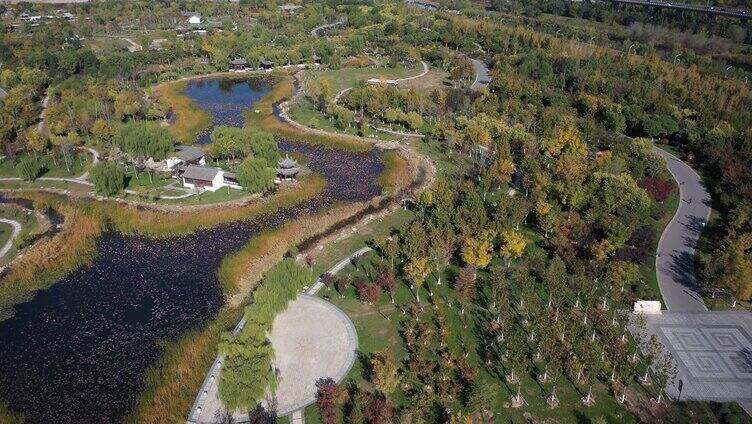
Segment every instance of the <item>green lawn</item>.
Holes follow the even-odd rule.
[[[510,408],[510,398],[517,393],[518,385],[508,383],[500,376],[486,367],[479,355],[483,323],[480,312],[469,309],[463,317],[455,300],[454,307],[444,307],[450,337],[448,342],[449,350],[459,356],[468,351],[468,361],[479,372],[475,383],[483,382],[495,385],[497,395],[492,408],[495,415],[494,422],[526,423],[531,421],[569,423],[596,422],[633,423],[640,422],[639,418],[619,404],[611,387],[599,381],[592,386],[596,402],[594,406],[584,406],[581,401],[589,388],[584,385],[575,385],[565,377],[560,378],[555,388],[561,405],[555,409],[548,408],[546,399],[553,387],[552,383],[542,384],[534,377],[543,372],[543,365],[534,361],[528,374],[524,374],[519,387],[526,404],[520,409]],[[340,386],[345,387],[359,387],[367,391],[372,387],[367,378],[366,364],[369,356],[378,350],[387,349],[400,361],[407,358],[407,351],[402,332],[411,316],[402,312],[416,303],[415,295],[404,282],[400,282],[393,303],[385,293],[377,304],[369,305],[358,300],[355,288],[350,286],[342,296],[334,288],[322,290],[319,295],[335,304],[353,320],[359,338],[359,354],[352,369]],[[703,422],[716,422],[706,403],[679,406],[671,404],[657,409],[656,422],[686,422],[699,419]],[[429,277],[428,285],[420,291],[421,304],[424,309],[420,317],[421,321],[436,322],[436,314],[432,304],[437,301],[445,305],[447,301],[453,299],[453,290],[445,283],[439,286],[433,277]],[[654,387],[645,388],[634,382],[629,389],[629,397],[633,403],[648,403],[656,395]],[[399,408],[409,407],[409,401],[399,388],[390,397]],[[312,423],[321,423],[316,404],[306,408],[306,421]],[[343,276],[349,275],[356,279],[363,276],[363,270],[350,265],[339,273]],[[381,260],[376,252],[370,252],[363,258],[366,263],[376,264]],[[434,422],[433,417],[423,417],[429,422]],[[428,295],[428,286],[433,292],[433,297]],[[462,408],[459,402],[452,408]]]
[[[290,117],[302,124],[313,128],[331,132],[343,133],[353,135],[361,135],[358,128],[354,126],[343,129],[336,126],[335,122],[317,110],[307,101],[303,100],[290,106],[289,111]],[[393,140],[399,137],[392,134],[374,129],[369,126],[362,129],[362,136],[369,138],[377,138],[383,140]]]
[[[91,161],[91,155],[87,152],[77,151],[66,157],[60,156],[46,155],[36,154],[43,168],[40,176],[45,177],[74,177],[83,174]],[[18,162],[30,154],[22,154],[13,158],[7,157],[0,160],[0,177],[19,177],[15,167]]]
[[[321,253],[316,256],[316,262],[313,269],[315,275],[321,275],[342,259],[366,245],[367,242],[377,237],[389,235],[395,230],[409,222],[413,219],[413,212],[401,210],[378,220],[374,220],[366,226],[367,230],[356,233],[345,239],[332,244],[326,247]]]
[[[423,70],[422,64],[418,63],[411,67],[403,67],[387,68],[383,67],[375,68],[345,68],[337,70],[326,70],[318,72],[313,71],[310,75],[317,79],[327,79],[331,84],[332,91],[330,96],[333,97],[340,91],[346,88],[354,86],[359,81],[363,81],[372,78],[397,79],[419,75]]]
[[[23,181],[0,181],[0,188],[5,189],[20,189],[43,188],[50,188],[81,193],[89,193],[94,191],[93,187],[89,185],[66,181],[56,181],[36,180],[31,182]]]
[[[252,194],[244,190],[228,188],[222,188],[214,192],[207,191],[184,198],[180,199],[161,199],[156,201],[156,203],[182,205],[200,205],[216,203],[241,199],[251,196]]]
[[[137,174],[133,172],[129,172],[126,176],[125,181],[125,189],[136,190],[140,188],[151,189],[162,187],[176,180],[171,179],[170,173],[141,172]]]
[[[10,224],[7,224],[3,222],[0,222],[0,247],[4,246],[5,244],[10,238],[12,234],[13,228]]]

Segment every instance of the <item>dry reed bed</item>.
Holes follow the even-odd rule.
[[[102,220],[84,210],[65,203],[48,194],[31,195],[30,197],[41,205],[54,208],[64,216],[65,223],[61,231],[53,237],[42,241],[15,262],[0,286],[0,321],[7,317],[12,306],[30,299],[36,291],[46,289],[80,266],[91,261],[96,255],[96,239],[102,233],[104,226]]]

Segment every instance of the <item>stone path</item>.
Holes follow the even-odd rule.
[[[679,398],[679,381],[682,381],[681,400],[725,401],[738,401],[748,412],[752,412],[752,313],[721,311],[719,312],[675,312],[647,316],[647,329],[649,333],[657,335],[665,347],[670,350],[677,366],[678,376],[674,384],[667,388],[667,393],[674,399]]]
[[[337,382],[341,381],[347,374],[354,363],[358,346],[358,339],[353,323],[342,311],[332,304],[318,297],[302,293],[295,301],[291,302],[287,310],[275,318],[270,338],[275,353],[274,366],[278,371],[278,386],[275,392],[277,415],[283,416],[302,409],[315,402],[317,393],[316,382],[322,378],[331,378]]]
[[[42,99],[41,106],[42,104],[42,109],[39,116],[39,121],[37,125],[37,132],[40,134],[46,134],[46,123],[45,118],[46,112],[49,102],[49,95],[44,95],[46,96]]]
[[[8,240],[0,250],[0,258],[2,258],[12,249],[13,243],[15,239],[22,230],[22,225],[20,222],[10,219],[0,218],[0,222],[7,224],[12,226],[12,233]]]
[[[143,49],[143,47],[139,44],[134,41],[130,38],[125,37],[123,40],[130,44],[127,48],[130,53],[131,53],[144,50]]]
[[[674,312],[707,311],[702,298],[701,289],[695,278],[695,247],[711,211],[711,199],[700,176],[688,165],[667,151],[654,147],[655,153],[665,159],[668,169],[679,185],[680,193],[680,201],[676,213],[665,229],[659,241],[656,260],[656,272],[660,290],[667,310]]]

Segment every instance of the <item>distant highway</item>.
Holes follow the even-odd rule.
[[[677,3],[666,1],[642,0],[604,0],[614,3],[630,4],[637,5],[688,11],[739,18],[743,20],[752,19],[752,11],[743,9],[709,5],[705,6],[698,4]]]

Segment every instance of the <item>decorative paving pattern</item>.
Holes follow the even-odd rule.
[[[692,377],[706,381],[714,381],[744,379],[752,379],[752,364],[749,357],[752,352],[752,340],[741,326],[711,326],[696,328],[692,328],[676,326],[659,326],[657,328],[669,343],[670,349],[677,355],[680,362]]]
[[[673,387],[668,388],[668,393],[674,397],[678,396],[678,380],[683,381],[681,399],[736,401],[752,400],[752,314],[732,312],[707,312],[703,313],[668,313],[648,317],[647,326],[648,332],[659,336],[665,347],[672,352],[678,371],[678,377]]]

